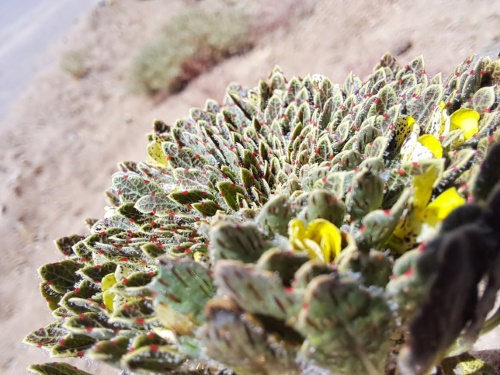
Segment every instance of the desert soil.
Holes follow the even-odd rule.
[[[427,61],[427,73],[431,75],[441,71],[446,75],[471,52],[496,55],[500,50],[500,1],[443,0],[439,1],[383,0],[378,1],[308,0],[283,0],[279,2],[240,0],[250,8],[259,38],[254,49],[244,55],[231,58],[191,82],[183,91],[158,102],[128,93],[126,86],[127,72],[133,56],[171,16],[197,1],[165,0],[142,1],[118,0],[97,6],[74,27],[56,47],[59,55],[69,50],[83,51],[90,74],[78,81],[59,67],[58,61],[54,61],[34,80],[0,125],[0,236],[1,240],[0,283],[0,374],[25,374],[27,364],[51,361],[42,350],[25,347],[21,342],[25,334],[50,322],[52,317],[38,291],[39,278],[35,270],[44,263],[61,259],[52,243],[54,239],[73,233],[86,234],[83,218],[102,218],[104,211],[104,190],[108,187],[117,162],[124,160],[143,160],[146,155],[144,134],[150,130],[153,119],[160,118],[170,123],[188,114],[189,108],[203,106],[206,98],[221,99],[226,86],[233,80],[252,87],[278,63],[288,76],[322,73],[341,83],[350,70],[360,76],[367,75],[385,51],[393,52],[403,65],[422,53]],[[77,365],[95,374],[118,374],[116,370],[78,360]],[[485,344],[498,347],[497,336],[492,336]]]

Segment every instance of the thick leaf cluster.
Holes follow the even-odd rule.
[[[74,235],[55,241],[65,260],[40,267],[41,292],[54,316],[54,322],[26,337],[25,342],[48,349],[53,357],[88,356],[130,372],[171,373],[210,373],[226,367],[240,374],[314,373],[323,371],[346,374],[380,374],[394,366],[393,351],[399,350],[393,332],[404,335],[440,267],[414,268],[423,252],[408,251],[419,246],[426,219],[419,213],[450,188],[484,206],[499,179],[497,169],[480,166],[500,135],[500,60],[469,57],[444,82],[440,74],[428,77],[421,56],[402,67],[387,53],[364,81],[350,73],[343,84],[333,84],[327,77],[315,75],[287,80],[277,67],[267,80],[250,89],[231,84],[221,105],[209,99],[203,109],[194,109],[172,127],[156,120],[153,133],[148,135],[148,161],[120,163],[107,195],[110,206],[102,220],[88,220],[91,233],[84,237]],[[477,133],[470,137],[467,129],[454,126],[452,115],[466,109],[478,114]],[[326,256],[314,251],[329,246],[317,223],[338,228],[340,248]],[[305,227],[306,239],[290,232],[297,219]],[[417,190],[428,189],[427,201],[422,205]],[[71,374],[71,369],[61,364],[60,373]],[[425,135],[436,140],[430,147]],[[445,354],[431,353],[438,359]]]

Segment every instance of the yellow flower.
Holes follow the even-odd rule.
[[[414,176],[412,185],[414,189],[413,202],[413,206],[418,209],[424,209],[429,202],[432,196],[432,192],[434,183],[438,177],[438,171],[437,166],[431,165],[425,172],[419,175]]]
[[[478,121],[480,117],[479,113],[474,110],[467,108],[461,108],[452,114],[450,118],[451,124],[451,129],[454,130],[459,129],[463,131],[463,135],[466,141],[473,136],[478,132]]]
[[[450,188],[444,191],[431,202],[429,204],[432,194],[433,186],[435,181],[438,176],[438,172],[436,166],[430,166],[424,173],[413,177],[413,186],[414,190],[413,203],[416,215],[419,219],[431,226],[435,226],[439,222],[446,218],[451,211],[466,202],[465,198],[459,195],[455,187]]]
[[[441,143],[437,138],[432,135],[428,134],[421,136],[418,140],[418,142],[430,150],[435,158],[441,158],[443,154],[443,151]]]
[[[114,273],[110,273],[103,278],[101,282],[101,287],[103,291],[103,300],[104,304],[109,311],[113,311],[113,305],[115,294],[115,293],[110,292],[109,289],[117,283],[116,277],[115,277]]]
[[[316,219],[312,221],[305,227],[302,220],[295,218],[289,222],[289,231],[290,241],[293,247],[299,250],[308,251],[310,258],[318,258],[327,263],[332,261],[339,253],[341,249],[341,242],[342,240],[340,231],[335,225],[328,221],[323,219]]]
[[[429,203],[423,213],[423,221],[432,226],[434,226],[439,222],[443,220],[448,216],[451,211],[460,206],[466,203],[465,198],[459,195],[455,187],[453,187],[446,190],[436,197],[436,199]]]
[[[162,147],[161,145],[162,141],[159,137],[155,136],[154,140],[148,145],[147,150],[149,157],[148,159],[152,164],[157,165],[162,167],[168,165],[168,158],[163,151]]]

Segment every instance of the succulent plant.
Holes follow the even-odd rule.
[[[499,325],[500,313],[493,308],[499,285],[500,144],[500,60],[470,56],[443,82],[441,74],[429,78],[421,56],[402,67],[387,53],[364,81],[350,73],[343,84],[333,84],[327,77],[315,75],[287,80],[279,67],[253,89],[231,84],[221,105],[209,99],[203,109],[192,109],[188,118],[178,120],[172,127],[158,120],[148,138],[148,161],[120,163],[107,194],[109,206],[103,219],[87,219],[91,235],[74,235],[55,241],[65,260],[40,267],[41,291],[55,319],[50,325],[26,336],[25,342],[49,350],[53,357],[81,356],[105,362],[130,373],[207,374],[393,374],[399,353],[399,363],[402,374],[425,374],[447,356],[441,368],[449,374],[471,357],[465,354],[480,334]],[[31,366],[35,373],[80,374],[67,364]]]

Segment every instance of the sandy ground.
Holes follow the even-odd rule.
[[[83,80],[76,80],[59,68],[56,62],[36,78],[0,126],[0,236],[2,240],[0,270],[0,374],[24,374],[29,363],[50,361],[46,354],[34,348],[26,348],[20,343],[25,334],[51,321],[50,314],[37,289],[39,280],[35,269],[44,263],[60,259],[52,243],[55,238],[74,233],[85,233],[83,218],[102,217],[105,203],[103,192],[108,186],[117,162],[123,160],[142,160],[146,157],[144,134],[149,131],[153,119],[160,118],[170,123],[187,114],[191,106],[203,106],[207,97],[220,99],[227,84],[234,81],[253,86],[278,63],[288,76],[322,73],[340,82],[350,70],[361,76],[368,74],[384,52],[391,51],[403,64],[421,53],[426,57],[428,74],[444,71],[446,75],[471,52],[497,54],[500,50],[500,1],[446,0],[399,1],[285,0],[279,2],[247,1],[255,18],[259,20],[261,37],[255,48],[243,56],[233,57],[191,82],[185,90],[159,103],[127,93],[125,81],[128,67],[135,52],[174,14],[193,1],[169,0],[134,1],[120,0],[95,8],[66,36],[57,51],[78,49],[84,52],[90,73]],[[115,374],[119,372],[79,361],[80,367],[97,374]],[[494,344],[497,337],[490,339],[488,345]]]

